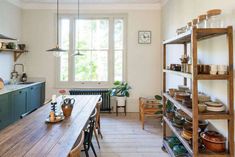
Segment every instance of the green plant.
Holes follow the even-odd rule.
[[[131,88],[128,84],[127,82],[115,81],[114,84],[114,88],[113,86],[110,90],[109,88],[109,92],[110,96],[124,96],[129,97],[129,91]]]
[[[174,110],[174,105],[168,100],[167,99],[166,106],[166,112],[173,112]],[[158,106],[160,107],[158,108],[162,109],[163,108],[162,101],[162,97],[159,95],[155,95],[155,99],[159,102],[158,103],[162,104]],[[158,112],[155,113],[157,114],[162,114],[162,111],[158,111]]]

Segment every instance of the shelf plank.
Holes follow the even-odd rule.
[[[228,28],[198,28],[200,29],[196,29],[197,35],[197,39],[198,41],[212,38],[218,36],[224,35],[228,33]],[[162,43],[165,44],[183,44],[191,42],[191,38],[192,30],[190,30],[186,32],[176,36],[168,40],[166,40]]]
[[[199,115],[199,119],[204,120],[210,120],[208,119],[213,120],[213,119],[216,120],[221,119],[221,120],[225,119],[223,120],[227,120],[231,119],[231,115],[230,117],[229,113],[225,112],[208,112],[208,111],[205,113],[200,113]]]
[[[164,69],[163,72],[176,75],[180,76],[191,79],[192,78],[192,74],[188,73],[186,73],[178,71],[168,70]]]
[[[197,74],[197,79],[200,80],[228,80],[229,79],[229,75],[217,75],[203,74],[199,74],[198,76]]]
[[[28,52],[28,50],[24,50],[16,49],[2,49],[1,47],[0,51],[9,52],[14,52],[21,53]]]
[[[208,111],[204,113],[199,113],[198,116],[200,120],[217,119],[217,120],[220,119],[228,120],[231,119],[232,116],[227,112],[210,112]],[[188,108],[185,106],[181,104],[182,103],[176,100],[167,93],[164,93],[163,96],[167,98],[169,100],[179,109],[183,110],[186,114],[192,118],[193,117],[192,110],[193,109]]]
[[[177,137],[181,142],[187,150],[190,155],[193,156],[193,152],[190,146],[186,140],[182,137],[181,137],[180,133],[181,133],[180,129],[175,128],[172,124],[169,120],[167,120],[169,119],[164,116],[163,118],[166,123],[172,131]]]
[[[193,117],[192,113],[192,109],[190,109],[183,105],[178,101],[177,101],[167,93],[164,93],[163,96],[169,100],[179,109],[183,110],[188,116]]]
[[[229,153],[225,152],[226,153],[217,153],[211,152],[207,152],[202,154],[201,153],[197,156],[202,157],[231,157]]]
[[[227,80],[229,79],[229,75],[216,75],[204,74],[200,74],[198,75],[197,75],[196,79],[199,80]],[[176,71],[163,69],[163,72],[176,75],[181,76],[185,78],[193,79],[192,78],[192,74],[188,73],[187,73]]]

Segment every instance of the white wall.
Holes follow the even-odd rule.
[[[14,38],[20,39],[21,35],[21,9],[13,5],[5,0],[0,0],[0,34],[1,34]],[[0,52],[0,77],[1,77],[5,80],[9,80],[10,78],[10,73],[12,70],[14,62],[13,57],[13,52]]]
[[[122,10],[120,11],[100,10],[98,11],[84,11],[81,13],[120,13],[128,15],[127,42],[127,80],[132,87],[131,97],[128,100],[128,109],[126,110],[133,112],[138,110],[138,96],[153,96],[160,93],[161,87],[161,57],[159,57],[161,53],[160,49],[161,35],[161,10]],[[27,72],[30,77],[45,77],[47,82],[46,94],[48,99],[53,93],[58,93],[55,84],[55,59],[52,54],[44,51],[46,50],[55,44],[55,12],[52,10],[23,10],[23,24],[22,39],[29,47],[30,52],[25,57],[27,68]],[[138,30],[152,30],[152,45],[142,45],[138,44]],[[68,13],[65,9],[63,12]]]
[[[219,8],[223,10],[224,16],[223,18],[227,25],[232,25],[235,27],[235,0],[203,0],[203,2],[200,0],[169,0],[162,10],[162,23],[163,39],[167,39],[176,35],[176,29],[186,25],[189,21],[201,14],[205,13],[209,9]],[[226,37],[219,37],[214,39],[200,42],[199,45],[199,62],[205,64],[228,64],[228,54],[226,42]],[[216,98],[227,104],[226,93],[227,95],[226,81],[201,81],[199,84],[199,90],[204,92],[216,99]],[[168,51],[168,58],[171,57],[168,61],[169,64],[173,62],[179,63],[179,59],[181,54],[182,54],[183,50],[181,46],[172,46],[167,49]],[[226,129],[227,125],[225,121],[213,121],[216,126],[223,134],[227,135]],[[175,87],[177,82],[174,80],[178,80],[182,82],[182,78],[180,79],[177,77],[172,76],[167,79],[168,83],[168,87]]]

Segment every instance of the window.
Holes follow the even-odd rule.
[[[60,18],[60,44],[62,48],[69,51],[65,53],[57,60],[57,76],[56,78],[57,86],[71,87],[107,87],[111,85],[114,81],[123,81],[125,78],[125,73],[124,69],[125,65],[125,25],[126,23],[125,16],[84,16],[79,19],[76,18],[76,16],[64,16]],[[73,56],[73,54],[78,52],[83,55]]]

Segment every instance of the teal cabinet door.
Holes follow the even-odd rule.
[[[11,93],[7,93],[9,94],[0,95],[0,129],[1,129],[7,126],[12,123],[12,112],[11,97]]]
[[[14,117],[14,121],[15,121],[21,118],[22,115],[26,113],[26,109],[28,96],[28,89],[24,89],[20,90],[13,92],[12,97],[13,103]]]
[[[27,105],[27,112],[33,111],[34,110],[40,107],[41,105],[41,99],[42,95],[41,93],[42,87],[41,89],[41,84],[37,85],[34,86],[30,87],[29,88],[29,97]]]

